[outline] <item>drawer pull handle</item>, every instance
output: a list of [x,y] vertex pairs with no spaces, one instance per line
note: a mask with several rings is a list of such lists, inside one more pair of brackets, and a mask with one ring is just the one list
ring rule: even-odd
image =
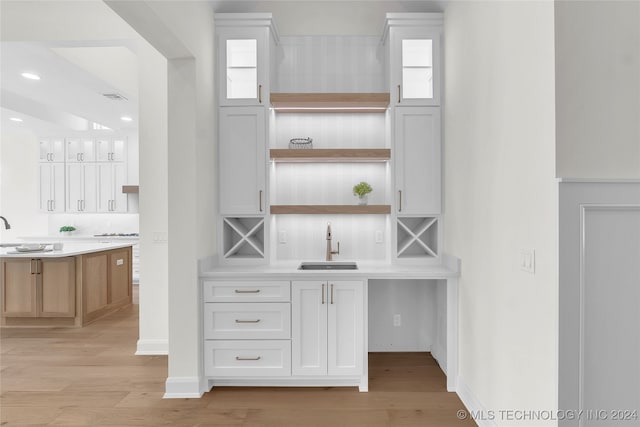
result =
[[261,319],[249,320],[245,320],[237,319],[236,318],[235,323],[258,323],[262,320]]
[[260,356],[252,358],[251,358],[236,356],[235,360],[236,359],[238,361],[257,361],[261,359],[261,357]]
[[236,293],[240,294],[245,293],[259,293],[260,291],[260,289],[254,290],[242,290],[236,289],[235,292]]

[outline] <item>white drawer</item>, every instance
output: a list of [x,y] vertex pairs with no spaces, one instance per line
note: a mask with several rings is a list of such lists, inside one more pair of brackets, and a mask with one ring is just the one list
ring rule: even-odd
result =
[[204,341],[204,366],[205,376],[211,377],[262,376],[291,376],[291,342],[286,340],[257,341]]
[[290,315],[290,303],[205,303],[204,308],[204,339],[289,339],[291,328]]
[[205,302],[286,302],[290,301],[290,281],[212,281],[208,280],[203,282],[203,297]]

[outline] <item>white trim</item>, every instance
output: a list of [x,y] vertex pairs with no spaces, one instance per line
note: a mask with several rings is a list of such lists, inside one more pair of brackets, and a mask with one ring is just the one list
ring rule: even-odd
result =
[[167,377],[165,384],[165,393],[163,396],[164,399],[179,398],[201,398],[203,394],[211,389],[203,379],[199,377]]
[[338,377],[340,376],[328,377],[302,376],[300,377],[278,377],[264,378],[266,377],[222,378],[219,377],[214,379],[210,378],[206,380],[210,386],[233,386],[242,387],[246,386],[259,387],[358,387],[360,391],[367,391],[368,387],[361,384],[361,376]]
[[168,339],[141,339],[137,341],[137,347],[135,355],[168,355]]
[[640,183],[640,179],[635,178],[623,179],[617,179],[609,178],[611,179],[603,178],[562,178],[558,178],[558,183],[576,183],[580,184],[589,183],[598,184],[602,183],[609,184],[621,184],[630,183],[635,184]]
[[498,427],[497,423],[493,420],[489,419],[491,414],[484,405],[483,405],[463,379],[462,377],[457,377],[457,391],[455,391],[466,408],[468,417],[473,418],[473,421],[480,427]]

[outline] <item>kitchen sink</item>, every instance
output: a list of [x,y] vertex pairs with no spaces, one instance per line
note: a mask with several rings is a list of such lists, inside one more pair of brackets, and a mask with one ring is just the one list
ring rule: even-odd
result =
[[345,262],[329,261],[327,262],[302,262],[298,269],[301,270],[354,270],[358,269],[357,262]]

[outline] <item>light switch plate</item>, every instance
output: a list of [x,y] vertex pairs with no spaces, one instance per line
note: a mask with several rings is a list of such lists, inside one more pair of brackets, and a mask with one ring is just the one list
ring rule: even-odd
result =
[[384,241],[383,233],[381,230],[377,230],[376,232],[375,230],[375,243],[383,243]]
[[284,230],[282,230],[278,232],[278,242],[281,244],[286,244],[287,242],[287,232]]
[[520,252],[519,266],[520,270],[524,271],[531,274],[535,274],[535,249],[521,249]]

